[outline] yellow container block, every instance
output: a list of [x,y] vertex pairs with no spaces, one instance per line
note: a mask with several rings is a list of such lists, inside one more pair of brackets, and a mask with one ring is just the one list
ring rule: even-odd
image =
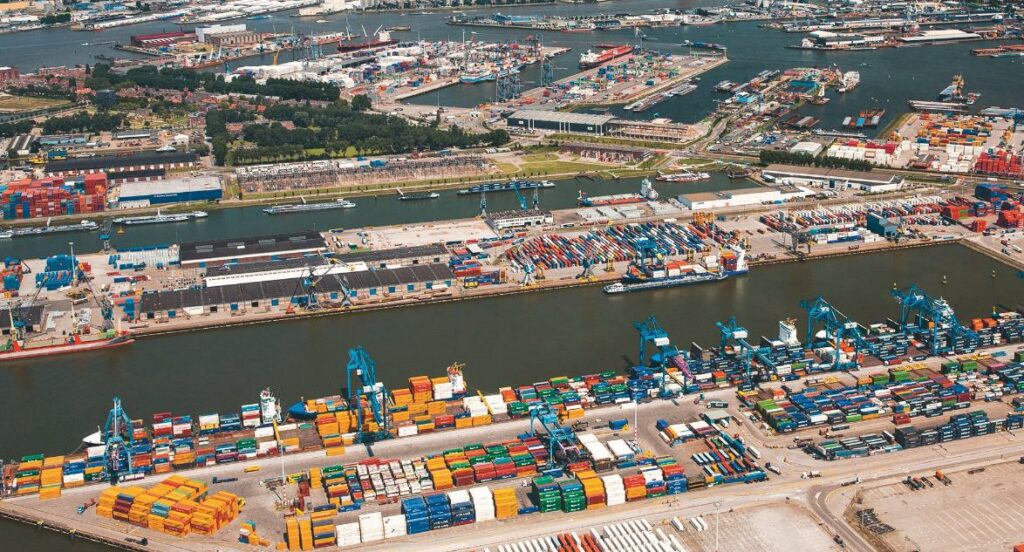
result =
[[335,447],[331,447],[326,449],[326,456],[340,456],[344,455],[345,451],[345,446],[337,446]]
[[492,418],[490,414],[483,414],[485,415],[474,416],[470,418],[473,427],[478,426],[488,425],[492,423]]

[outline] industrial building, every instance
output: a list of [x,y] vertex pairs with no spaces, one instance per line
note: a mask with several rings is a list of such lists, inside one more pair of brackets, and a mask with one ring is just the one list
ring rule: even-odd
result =
[[[43,317],[44,305],[38,303],[27,306],[20,303],[8,303],[10,304],[0,305],[0,336],[7,336],[11,335],[11,329],[15,326],[14,319],[20,320],[24,325],[25,333],[36,333],[42,331],[43,327]],[[16,314],[12,317],[11,311],[12,305]]]
[[133,182],[163,179],[170,170],[187,170],[198,166],[199,156],[194,152],[163,152],[149,151],[129,155],[82,157],[50,162],[46,166],[46,175],[70,178],[100,172],[106,173],[111,183]]
[[447,262],[450,253],[442,244],[427,245],[386,249],[344,254],[338,257],[339,261],[347,263],[363,263],[373,268],[396,268],[394,267]]
[[889,219],[875,213],[868,213],[867,218],[866,229],[885,238],[893,238],[897,236],[899,232],[899,226]]
[[642,161],[651,155],[651,150],[644,148],[640,148],[611,144],[604,144],[581,142],[567,142],[559,145],[559,152],[566,154],[577,155],[581,157],[609,163],[636,163]]
[[314,256],[275,261],[236,263],[226,264],[208,269],[204,277],[205,285],[210,288],[224,286],[283,280],[293,280],[299,278],[318,278],[326,275],[345,274],[369,270],[369,266],[363,262],[331,264],[326,258]]
[[817,30],[809,33],[808,38],[803,40],[802,45],[806,47],[829,49],[838,49],[854,47],[864,47],[882,43],[886,37],[880,34],[876,35],[867,35],[847,33],[836,33],[831,31],[821,30]]
[[514,129],[581,133],[599,135],[606,135],[610,129],[610,125],[614,118],[610,116],[539,110],[518,110],[507,118],[507,128]]
[[766,182],[799,185],[806,185],[835,190],[852,189],[876,193],[894,191],[902,188],[903,178],[896,175],[859,171],[808,166],[780,165],[772,164],[763,170],[762,175]]
[[[193,316],[221,312],[241,312],[249,309],[284,310],[296,299],[308,297],[309,290],[305,277],[180,290],[144,293],[140,299],[138,317],[147,320],[173,318],[183,315]],[[366,270],[344,274],[328,274],[316,282],[314,293],[318,301],[338,303],[346,292],[351,299],[377,298],[449,288],[456,280],[450,268],[444,263],[377,270]]]
[[769,203],[782,203],[796,199],[813,196],[814,192],[794,186],[778,186],[774,187],[758,187],[746,189],[684,194],[678,196],[678,201],[691,210],[700,210],[742,206],[759,205]]
[[548,224],[553,224],[553,217],[551,212],[547,210],[535,209],[525,211],[519,210],[502,211],[491,213],[487,213],[487,223],[496,231],[518,228],[542,226]]
[[153,205],[162,205],[174,203],[218,201],[224,196],[220,178],[216,176],[203,176],[201,177],[189,177],[151,181],[127,182],[119,186],[119,196],[117,200],[117,208],[125,209],[147,207]]
[[326,251],[327,247],[324,237],[314,231],[296,233],[194,242],[181,244],[179,250],[179,258],[182,268],[195,267],[203,268],[219,266],[230,263],[265,261],[299,258],[309,254],[318,255]]

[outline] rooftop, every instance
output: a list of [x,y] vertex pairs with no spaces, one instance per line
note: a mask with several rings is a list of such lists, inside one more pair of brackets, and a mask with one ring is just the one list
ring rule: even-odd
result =
[[133,197],[173,193],[192,192],[213,189],[220,189],[221,185],[219,177],[215,176],[202,176],[198,177],[176,178],[155,181],[126,182],[120,186],[120,200],[127,200]]
[[580,113],[562,112],[542,110],[530,110],[519,110],[512,114],[509,118],[547,121],[586,125],[603,125],[607,124],[615,118],[608,115],[599,115]]
[[46,171],[50,173],[72,171],[78,171],[94,169],[105,169],[171,163],[194,163],[198,161],[198,155],[193,152],[161,152],[149,151],[131,155],[84,157],[51,162],[46,165]]
[[368,262],[368,263],[411,258],[441,256],[447,256],[448,253],[444,246],[437,244],[430,245],[414,246],[343,254],[338,257],[340,261],[349,263],[360,262]]
[[326,249],[326,242],[320,234],[314,231],[298,233],[271,235],[185,243],[181,244],[179,255],[181,262],[199,262],[204,260],[243,255],[254,256],[292,251],[298,251],[320,249]]
[[857,171],[819,167],[771,164],[762,171],[775,176],[803,176],[840,179],[869,183],[890,183],[898,181],[900,177],[894,175],[862,171]]

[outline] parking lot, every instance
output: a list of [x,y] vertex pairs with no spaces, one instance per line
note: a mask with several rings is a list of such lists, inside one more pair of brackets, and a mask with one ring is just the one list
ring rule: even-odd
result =
[[1009,550],[1024,539],[1024,497],[1013,491],[1012,482],[1024,474],[1024,466],[1013,461],[988,467],[979,473],[957,472],[948,474],[953,483],[948,486],[937,483],[931,473],[923,474],[933,481],[935,485],[915,492],[902,482],[867,490],[862,493],[864,501],[857,509],[873,508],[879,521],[896,529],[878,537],[896,551],[976,551]]
[[[718,550],[727,551],[782,551],[803,550],[819,552],[843,550],[807,511],[792,503],[782,505],[764,506],[734,511],[724,511],[719,513]],[[677,536],[688,550],[714,552],[716,548],[715,514],[713,509],[700,515],[709,526],[709,530],[697,532],[691,524],[686,523],[686,531]]]

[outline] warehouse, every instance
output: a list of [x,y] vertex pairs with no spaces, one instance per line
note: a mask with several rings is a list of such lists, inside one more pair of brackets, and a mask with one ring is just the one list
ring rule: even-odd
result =
[[[145,293],[140,298],[139,318],[150,320],[222,312],[241,313],[251,309],[259,309],[263,312],[286,310],[293,302],[298,303],[306,296],[305,277],[292,279]],[[340,303],[346,288],[351,299],[380,298],[432,290],[445,290],[454,283],[455,278],[450,269],[443,263],[393,269],[370,270],[342,275],[333,274],[325,276],[316,284],[316,297],[321,302]]]
[[729,190],[683,194],[678,197],[680,203],[692,210],[716,209],[726,207],[749,206],[770,203],[781,203],[814,195],[814,192],[794,186],[778,186],[770,188],[760,187],[736,190]]
[[259,262],[250,262],[238,264],[227,264],[217,267],[209,268],[205,274],[204,281],[209,288],[230,285],[314,277],[336,274],[345,274],[370,270],[369,266],[362,262],[330,264],[326,258],[318,257],[302,257],[304,258]]
[[106,173],[111,183],[121,183],[163,179],[169,170],[185,170],[197,167],[199,155],[193,152],[162,152],[148,151],[129,155],[82,157],[50,162],[46,166],[46,175],[70,178],[92,173],[101,172]]
[[342,262],[353,263],[362,262],[373,268],[391,268],[421,264],[440,263],[447,262],[449,255],[444,246],[439,244],[396,248],[343,254],[339,258]]
[[327,248],[324,238],[318,232],[311,231],[302,233],[263,236],[185,243],[180,246],[179,257],[182,268],[195,267],[203,268],[219,266],[230,263],[264,261],[302,257],[311,254],[322,254]]
[[519,110],[508,117],[507,125],[510,130],[515,129],[563,132],[570,132],[602,135],[607,134],[613,117],[605,115],[599,115],[537,110]]
[[152,205],[201,201],[217,201],[221,199],[223,194],[220,178],[216,176],[202,176],[159,180],[155,181],[129,182],[122,184],[119,188],[119,196],[117,200],[117,207],[122,209],[146,207]]
[[541,226],[548,224],[553,224],[553,217],[550,211],[537,209],[525,211],[519,210],[502,211],[487,214],[487,220],[489,225],[496,231],[508,229]]
[[766,182],[776,182],[786,184],[814,186],[833,190],[854,189],[874,193],[896,191],[902,188],[903,178],[897,175],[809,166],[781,165],[772,164],[763,170],[762,175]]

